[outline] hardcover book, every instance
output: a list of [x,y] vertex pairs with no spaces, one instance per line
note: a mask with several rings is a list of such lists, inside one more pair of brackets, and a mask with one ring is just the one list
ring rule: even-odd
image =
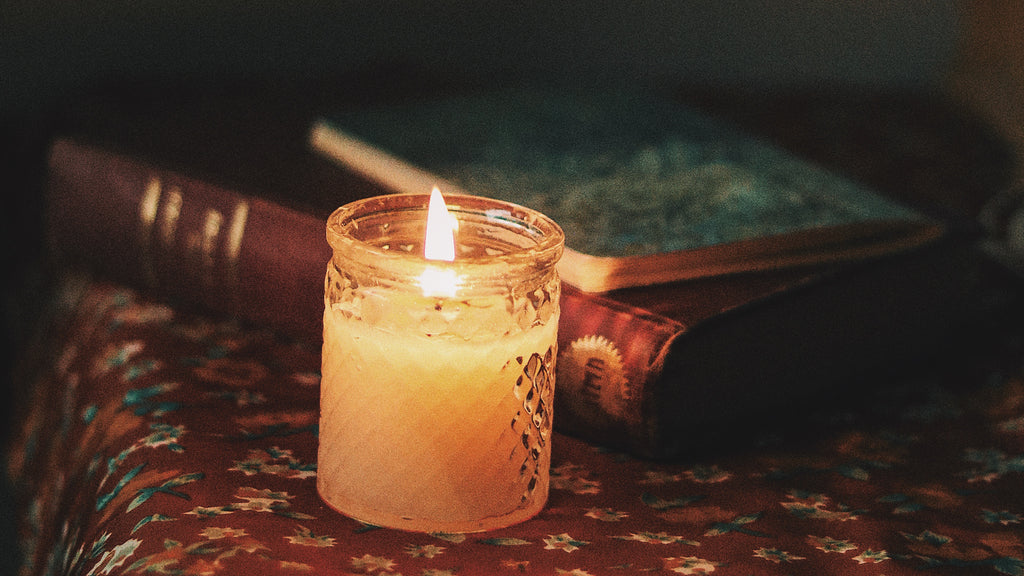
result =
[[[895,362],[905,362],[976,320],[993,302],[979,296],[982,262],[963,238],[950,233],[937,240],[884,257],[710,276],[593,294],[567,284],[563,292],[557,367],[555,426],[561,431],[596,443],[652,458],[682,457],[718,444],[733,431],[742,436],[758,426],[798,420],[803,406],[845,393],[860,394],[863,382]],[[303,338],[320,338],[324,271],[330,255],[324,228],[327,214],[336,206],[363,196],[388,192],[308,150],[308,129],[317,116],[297,113],[293,99],[282,99],[281,107],[238,97],[172,105],[156,98],[138,109],[94,107],[80,126],[54,142],[50,157],[47,207],[51,244],[61,263],[81,267],[157,292],[180,303],[192,303],[248,321],[283,329]],[[301,210],[279,198],[299,199],[309,208]]]
[[942,234],[942,227],[910,209],[703,114],[651,93],[638,91],[575,92],[523,89],[419,99],[399,104],[344,109],[323,115],[310,130],[312,148],[396,192],[424,192],[436,185],[443,191],[489,196],[529,206],[553,217],[565,229],[567,249],[559,268],[564,281],[586,292],[600,292],[730,273],[859,259],[898,251],[928,243]]

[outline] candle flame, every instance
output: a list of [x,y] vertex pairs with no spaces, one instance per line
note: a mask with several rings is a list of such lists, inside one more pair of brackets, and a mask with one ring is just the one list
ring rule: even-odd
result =
[[436,260],[453,261],[455,257],[454,231],[457,227],[457,222],[450,214],[438,188],[434,187],[431,194],[428,209],[424,248],[424,257],[429,260]]
[[[428,260],[454,261],[455,253],[454,232],[457,228],[457,221],[448,211],[439,189],[435,187],[432,192],[428,208],[427,221],[424,242],[424,257]],[[425,296],[442,296],[453,297],[456,292],[456,287],[459,282],[454,270],[428,266],[420,277],[420,285]]]

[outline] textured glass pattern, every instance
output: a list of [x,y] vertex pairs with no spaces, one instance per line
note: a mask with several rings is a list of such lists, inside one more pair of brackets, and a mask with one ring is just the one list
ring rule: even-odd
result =
[[[550,252],[535,247],[552,246],[530,226],[506,225],[460,212],[461,251],[453,262],[426,261],[415,251],[403,250],[422,229],[419,218],[386,217],[388,200],[383,200],[383,210],[360,221],[358,210],[351,218],[361,224],[345,228],[340,217],[329,222],[334,252],[326,272],[322,372],[318,491],[329,507],[369,524],[415,531],[472,532],[508,526],[538,514],[548,496],[560,285]],[[416,283],[425,270],[444,270],[460,281],[456,296],[437,296]],[[510,234],[523,229],[529,234],[521,243],[495,241],[494,230]],[[355,242],[345,231],[359,231]],[[504,204],[487,200],[490,209]],[[376,234],[387,234],[387,241],[378,241]]]
[[539,484],[544,482],[543,463],[550,449],[549,445],[552,428],[552,414],[554,394],[554,360],[557,350],[551,346],[544,354],[534,353],[526,361],[520,356],[516,361],[522,365],[523,373],[516,381],[514,391],[517,399],[522,400],[522,409],[517,412],[511,423],[512,429],[520,434],[523,450],[517,449],[509,457],[515,462],[518,453],[522,453],[520,471],[521,477],[528,477],[527,489],[522,498],[523,503],[529,502],[534,496]]

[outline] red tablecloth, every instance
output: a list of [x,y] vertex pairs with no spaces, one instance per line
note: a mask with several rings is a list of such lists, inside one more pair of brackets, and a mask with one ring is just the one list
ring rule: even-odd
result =
[[552,492],[547,507],[537,518],[516,526],[483,534],[419,534],[369,527],[325,508],[315,490],[320,349],[193,313],[182,312],[121,287],[96,282],[66,314],[66,325],[52,368],[39,379],[18,440],[9,453],[11,473],[22,497],[24,574],[361,574],[418,576],[519,574],[592,576],[645,573],[707,574],[823,574],[888,575],[934,573],[1024,574],[1024,367],[1018,346],[993,356],[985,369],[958,376],[978,379],[967,391],[936,381],[914,382],[912,401],[899,410],[879,393],[877,419],[862,416],[802,442],[767,443],[757,449],[736,450],[674,463],[645,462],[558,434],[554,440]]

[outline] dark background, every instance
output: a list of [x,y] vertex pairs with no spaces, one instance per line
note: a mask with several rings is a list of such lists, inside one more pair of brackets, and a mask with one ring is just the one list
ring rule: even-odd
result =
[[[0,5],[0,186],[4,186],[1,252],[5,274],[4,326],[10,352],[33,322],[34,313],[22,299],[38,293],[32,274],[39,259],[42,162],[48,140],[61,129],[68,110],[91,98],[96,91],[139,84],[204,92],[210,87],[245,84],[256,99],[262,90],[308,90],[310,86],[345,91],[344,82],[386,82],[394,69],[432,70],[438,74],[419,74],[407,90],[436,89],[428,84],[454,78],[489,85],[535,81],[581,85],[634,84],[687,89],[741,114],[770,114],[771,102],[781,94],[933,94],[945,90],[967,39],[970,6],[951,0],[741,2],[672,0],[522,1],[405,0],[316,2],[103,0],[7,0]],[[121,105],[130,109],[160,89],[138,96],[126,88]],[[724,96],[742,94],[734,103]]]
[[[930,209],[970,222],[986,197],[1019,182],[1024,106],[1024,8],[1013,2],[959,2],[952,0],[818,0],[763,2],[667,0],[468,1],[456,0],[295,1],[7,0],[0,4],[0,172],[3,286],[3,439],[12,420],[10,374],[30,337],[47,284],[42,271],[42,187],[46,146],[75,110],[98,94],[123,94],[125,109],[163,106],[168,92],[186,91],[190,107],[224,86],[242,87],[255,100],[312,90],[322,98],[354,88],[345,83],[392,84],[391,75],[407,73],[403,90],[435,89],[427,84],[456,78],[476,84],[497,85],[536,81],[577,86],[631,84],[670,88],[694,103],[735,120],[798,151],[883,190],[909,193]],[[2,503],[0,517],[10,518],[9,503]],[[6,550],[10,530],[5,523],[2,544]]]
[[283,76],[321,76],[374,63],[418,61],[498,82],[529,76],[556,78],[571,82],[642,82],[661,81],[766,87],[819,86],[921,86],[939,83],[958,49],[965,6],[951,0],[841,1],[811,0],[779,2],[620,0],[544,2],[535,0],[474,2],[460,0],[351,2],[184,1],[177,2],[110,0],[101,1],[7,0],[0,12],[0,64],[3,75],[0,97],[5,109],[43,105],[101,77],[153,74],[186,82],[237,75]]

